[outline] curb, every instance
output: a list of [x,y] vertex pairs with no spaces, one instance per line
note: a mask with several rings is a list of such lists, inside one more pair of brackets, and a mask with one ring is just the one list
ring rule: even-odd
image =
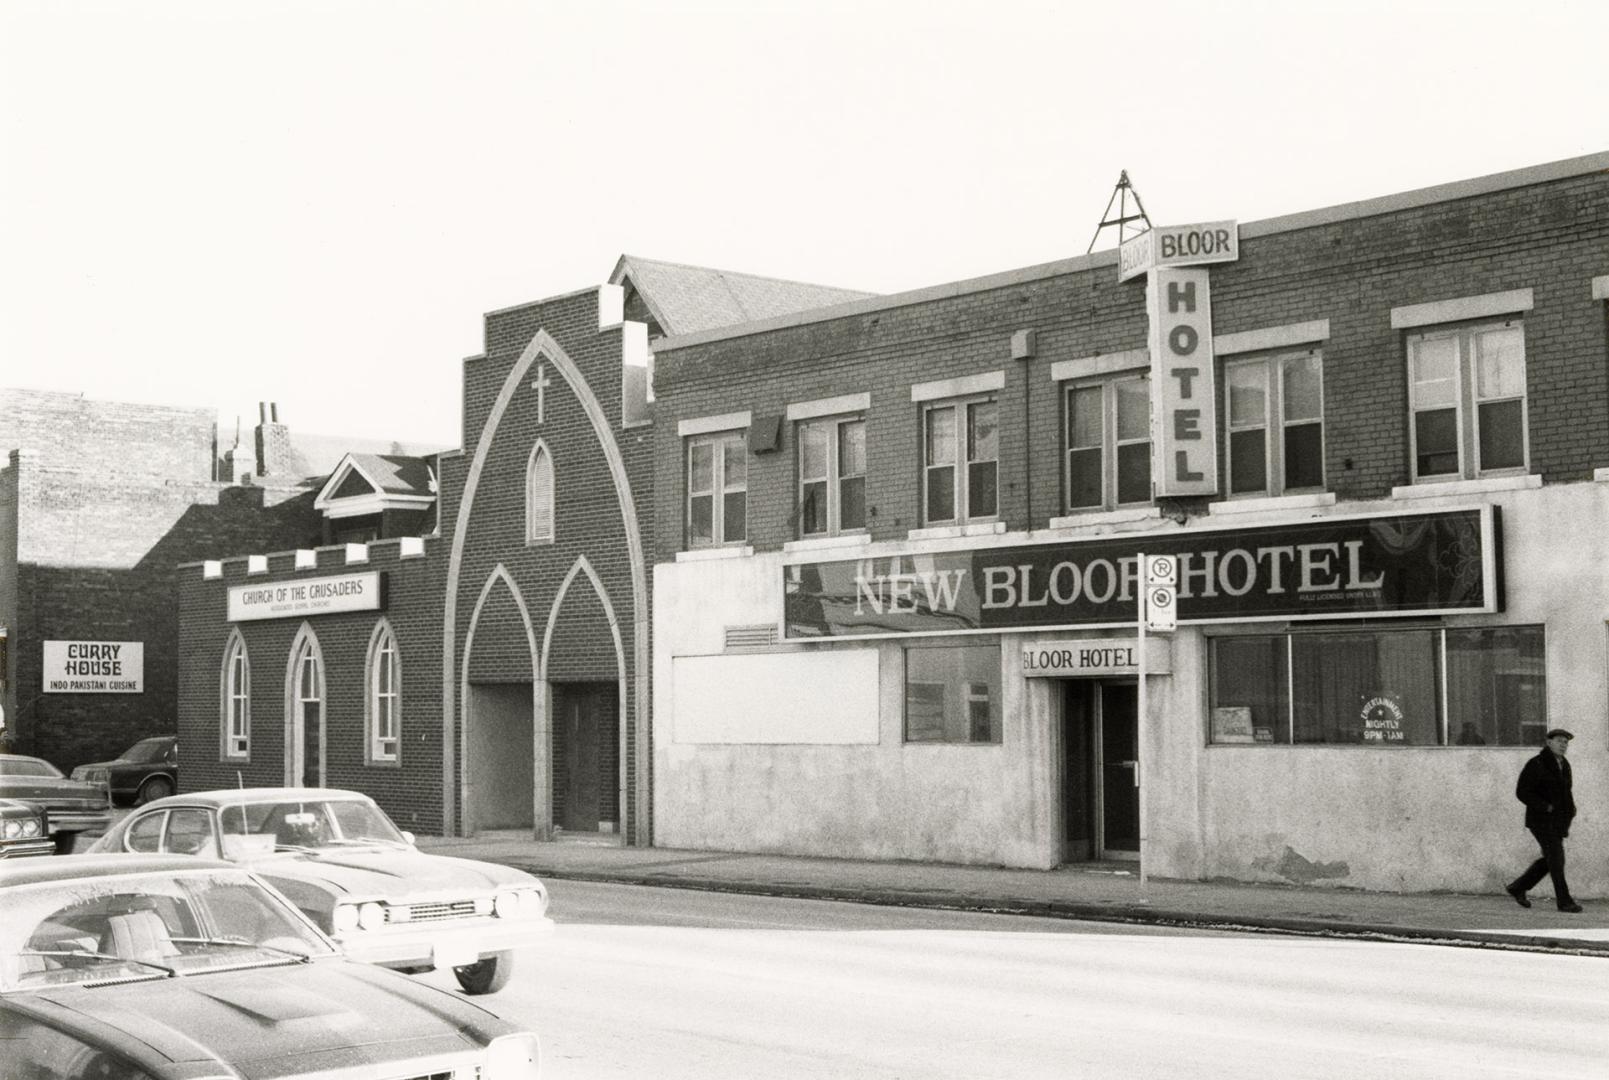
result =
[[571,870],[511,860],[503,863],[547,879],[593,882],[796,899],[828,900],[886,906],[1032,916],[1117,924],[1169,926],[1183,928],[1363,940],[1609,958],[1609,941],[1367,923],[1344,923],[1314,918],[1214,915],[1197,912],[1063,900],[964,896],[948,892],[825,885],[820,886],[657,875],[650,873]]

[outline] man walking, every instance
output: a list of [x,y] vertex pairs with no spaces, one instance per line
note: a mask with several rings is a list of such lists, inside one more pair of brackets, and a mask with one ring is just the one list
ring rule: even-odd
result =
[[1572,794],[1572,774],[1566,755],[1573,735],[1565,729],[1557,728],[1547,731],[1545,747],[1523,767],[1516,786],[1516,797],[1526,806],[1524,822],[1539,844],[1542,855],[1519,877],[1505,888],[1521,907],[1533,906],[1526,893],[1545,876],[1551,876],[1557,908],[1562,912],[1579,913],[1583,908],[1572,899],[1566,882],[1564,842],[1576,810]]

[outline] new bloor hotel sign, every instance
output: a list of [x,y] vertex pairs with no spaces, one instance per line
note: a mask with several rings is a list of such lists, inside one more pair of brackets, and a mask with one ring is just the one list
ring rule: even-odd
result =
[[790,639],[1134,626],[1141,583],[1138,553],[1178,557],[1178,623],[1315,620],[1501,611],[1497,511],[1490,506],[1458,510],[1324,518],[1257,528],[1194,530],[1106,539],[792,564],[784,567],[784,634]]
[[233,622],[381,609],[382,605],[382,577],[379,571],[366,572],[325,577],[235,586],[228,590],[228,621]]

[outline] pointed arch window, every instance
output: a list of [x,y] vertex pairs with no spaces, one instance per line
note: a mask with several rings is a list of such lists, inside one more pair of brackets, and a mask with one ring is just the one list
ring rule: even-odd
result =
[[526,485],[527,510],[526,517],[526,538],[528,544],[550,543],[554,541],[555,521],[555,483],[552,456],[545,444],[539,441],[533,449],[528,462]]
[[388,621],[382,619],[376,627],[371,639],[366,667],[367,765],[395,765],[400,763],[400,671],[396,637]]
[[249,760],[250,742],[250,665],[245,642],[237,628],[232,633],[226,646],[220,685],[221,716],[220,731],[220,750],[222,759]]

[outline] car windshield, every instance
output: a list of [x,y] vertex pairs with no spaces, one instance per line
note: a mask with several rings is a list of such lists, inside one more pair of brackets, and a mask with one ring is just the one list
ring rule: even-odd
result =
[[88,877],[13,886],[0,894],[7,918],[0,925],[0,990],[13,991],[65,985],[100,985],[149,979],[190,976],[245,967],[305,962],[310,958],[334,954],[333,948],[292,909],[243,870],[217,869]]
[[227,849],[231,848],[228,837],[241,835],[272,837],[275,849],[283,850],[307,850],[340,846],[381,844],[407,846],[404,838],[382,811],[370,801],[354,798],[340,799],[327,798],[225,806],[218,812]]
[[161,738],[153,738],[140,741],[126,751],[121,755],[122,759],[134,763],[148,763],[162,760],[165,756],[168,740]]
[[60,778],[64,775],[51,764],[41,759],[13,755],[0,757],[0,775],[26,777]]

